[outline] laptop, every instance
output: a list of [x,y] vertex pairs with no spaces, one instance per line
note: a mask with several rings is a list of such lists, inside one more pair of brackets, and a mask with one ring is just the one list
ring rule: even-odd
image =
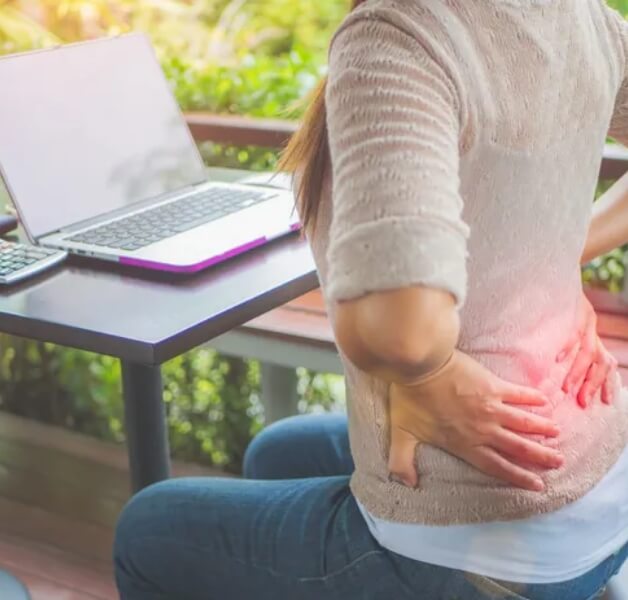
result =
[[138,33],[0,57],[0,173],[30,240],[37,245],[65,250],[71,253],[145,268],[177,272],[194,272],[261,245],[300,228],[290,186],[275,187],[209,181],[203,161],[147,37]]

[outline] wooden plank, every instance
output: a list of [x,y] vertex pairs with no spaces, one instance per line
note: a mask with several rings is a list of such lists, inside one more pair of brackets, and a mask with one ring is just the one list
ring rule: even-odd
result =
[[223,115],[200,112],[190,112],[185,115],[190,131],[197,142],[208,141],[242,146],[251,145],[272,148],[282,148],[287,142],[291,136],[298,128],[298,122],[289,120],[256,118],[236,115]]
[[0,465],[0,495],[11,500],[46,509],[69,518],[75,515],[81,515],[81,520],[96,525],[112,528],[125,501],[105,495],[106,489],[99,479],[99,468],[94,468],[91,476],[71,486],[59,483],[53,478],[47,477],[44,469],[55,462],[55,455],[51,453],[46,462],[42,464],[42,471],[38,474],[11,466]]
[[618,144],[605,144],[604,153],[600,171],[599,179],[606,179],[615,180],[620,178],[628,169],[628,152],[626,148]]
[[18,502],[0,496],[0,533],[20,538],[26,541],[41,544],[80,556],[103,568],[110,568],[111,556],[111,550],[114,538],[113,525],[107,527],[88,523],[82,520],[82,515],[78,513],[68,516],[60,515],[44,508]]
[[[59,427],[49,425],[0,411],[0,439],[22,441],[34,446],[40,446],[49,450],[58,450],[63,453],[79,457],[85,461],[92,461],[101,465],[113,467],[126,472],[128,468],[128,459],[125,445],[100,440],[83,434]],[[214,468],[181,461],[173,461],[172,468],[174,476],[226,476],[221,470]]]
[[111,567],[108,571],[94,568],[88,561],[61,551],[27,543],[17,538],[1,534],[0,539],[0,563],[6,566],[9,571],[19,567],[24,572],[37,575],[45,575],[46,580],[58,585],[69,586],[74,590],[98,598],[111,598],[115,596],[115,586],[113,582],[113,571]]
[[[124,470],[100,464],[97,475],[97,481],[94,481],[94,462],[83,458],[79,455],[74,455],[63,452],[57,452],[51,453],[49,449],[42,446],[36,446],[23,441],[9,440],[0,437],[0,465],[5,469],[22,471],[27,475],[53,482],[57,485],[82,493],[86,491],[91,495],[89,488],[90,483],[95,484],[98,491],[105,497],[124,502],[130,495],[130,489],[128,481],[128,475]],[[46,468],[42,469],[43,464]]]
[[318,314],[327,315],[326,307],[324,301],[320,288],[319,288],[299,297],[283,306],[284,308],[292,310],[304,310],[309,312],[313,312]]
[[81,457],[86,461],[91,461],[123,470],[127,468],[127,458],[124,446],[102,441],[89,436],[7,413],[3,411],[0,415],[0,438],[6,440],[23,441],[35,446],[40,446],[50,450],[58,450],[64,453]]
[[262,315],[246,323],[238,329],[244,332],[270,338],[277,340],[312,346],[336,353],[336,348],[332,328],[327,315],[320,287],[280,307]]
[[[122,507],[130,495],[125,447],[96,441],[73,432],[53,427],[4,413],[0,413],[0,495],[9,500],[43,509],[69,519],[78,513],[86,523],[107,528],[113,526]],[[188,474],[229,476],[221,471],[176,462],[174,466],[175,475]]]
[[253,320],[242,326],[241,330],[277,339],[283,339],[329,350],[335,352],[335,346],[332,329],[327,318],[313,314],[305,314],[301,312],[282,309],[276,309]]
[[628,368],[628,342],[624,340],[615,339],[611,338],[603,338],[604,345],[613,355],[619,361],[619,366]]
[[628,316],[598,312],[597,315],[597,329],[599,336],[607,338],[613,338],[621,340],[628,340]]
[[591,303],[595,309],[597,313],[605,313],[628,316],[628,304],[622,299],[621,295],[617,293],[613,293],[603,289],[590,287],[585,287],[585,293]]
[[117,600],[119,595],[97,596],[85,590],[78,590],[65,583],[54,582],[41,574],[34,573],[20,566],[0,564],[0,567],[10,567],[8,570],[26,586],[31,596],[32,600]]

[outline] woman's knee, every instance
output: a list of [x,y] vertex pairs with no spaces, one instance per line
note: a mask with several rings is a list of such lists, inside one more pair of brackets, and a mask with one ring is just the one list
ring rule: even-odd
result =
[[218,478],[175,478],[155,484],[139,492],[127,503],[120,516],[116,528],[113,553],[116,579],[122,600],[164,597],[196,598],[195,594],[175,594],[173,590],[185,589],[186,582],[172,574],[194,567],[201,575],[203,570],[201,565],[197,570],[194,561],[213,560],[220,554],[215,550],[214,541],[219,538],[223,521],[234,518],[227,509],[232,507],[234,494],[230,492],[234,480]]
[[299,430],[298,423],[304,416],[293,416],[278,421],[266,427],[256,435],[247,448],[243,460],[243,471],[244,477],[254,479],[274,479],[273,475],[277,470],[277,463],[282,461],[282,455],[286,450],[294,445],[296,436],[294,424]]
[[219,545],[245,509],[246,501],[252,494],[242,487],[243,480],[228,478],[208,478],[190,477],[172,479],[152,485],[135,495],[124,508],[117,523],[114,544],[114,560],[116,581],[123,600],[167,597],[192,599],[207,596],[180,592],[193,583],[175,574],[194,571],[197,583],[204,580],[203,564],[218,561],[225,551]]
[[149,536],[150,532],[154,531],[154,527],[162,521],[165,516],[166,510],[162,496],[167,493],[167,488],[171,482],[167,481],[155,484],[141,491],[131,498],[124,508],[118,520],[116,527],[114,545],[114,560],[117,568],[125,566],[133,562],[131,555]]
[[279,479],[320,475],[315,472],[307,472],[316,467],[312,463],[321,459],[326,455],[336,450],[333,446],[334,440],[341,439],[340,445],[345,446],[348,454],[348,441],[345,442],[347,425],[346,415],[334,413],[326,413],[317,415],[301,415],[285,418],[270,425],[260,432],[251,442],[245,453],[243,464],[243,473],[246,478],[257,479]]
[[123,600],[135,597],[140,598],[155,591],[146,587],[152,584],[145,575],[146,565],[142,564],[143,547],[148,544],[148,537],[146,533],[150,527],[148,523],[158,521],[156,511],[155,498],[161,484],[157,484],[145,489],[131,498],[121,513],[116,527],[113,551],[113,555],[116,581],[120,595]]

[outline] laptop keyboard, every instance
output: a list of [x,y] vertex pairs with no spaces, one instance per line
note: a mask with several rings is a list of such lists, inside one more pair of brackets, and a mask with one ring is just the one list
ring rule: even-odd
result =
[[162,240],[192,229],[271,198],[268,191],[240,190],[217,187],[207,189],[160,206],[91,229],[69,238],[71,241],[129,251],[137,250]]
[[7,283],[9,279],[18,280],[35,273],[52,264],[61,260],[65,257],[66,253],[55,249],[50,249],[39,246],[33,246],[0,240],[0,283]]

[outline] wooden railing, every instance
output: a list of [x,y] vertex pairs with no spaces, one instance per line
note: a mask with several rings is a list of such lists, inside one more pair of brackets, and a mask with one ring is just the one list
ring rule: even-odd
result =
[[218,115],[206,113],[186,113],[186,119],[193,136],[197,142],[207,141],[242,146],[250,145],[271,148],[282,148],[298,127],[298,123],[293,121],[274,119],[265,119],[227,115]]
[[[278,119],[266,119],[238,116],[195,112],[186,114],[186,119],[196,141],[213,141],[217,143],[231,144],[241,146],[251,145],[278,149],[284,147],[290,137],[298,129],[298,122]],[[600,179],[616,179],[622,176],[628,169],[628,150],[622,147],[608,144],[605,148],[600,174]]]

